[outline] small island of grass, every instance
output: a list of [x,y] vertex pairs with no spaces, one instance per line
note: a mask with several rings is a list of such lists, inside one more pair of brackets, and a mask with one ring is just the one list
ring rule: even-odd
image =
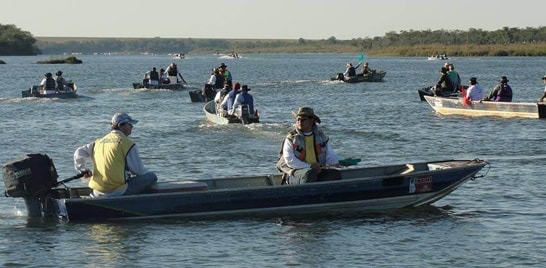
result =
[[44,61],[39,61],[36,63],[41,64],[79,64],[83,63],[82,61],[73,56],[71,56],[64,59],[52,59]]

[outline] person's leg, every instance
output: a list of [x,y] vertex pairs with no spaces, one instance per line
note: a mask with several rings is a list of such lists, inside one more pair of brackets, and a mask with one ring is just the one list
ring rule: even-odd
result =
[[129,179],[127,183],[128,185],[127,189],[124,194],[125,195],[130,195],[137,194],[141,193],[145,191],[152,185],[157,182],[157,177],[155,173],[153,172],[149,172],[145,174],[140,176],[136,176]]
[[316,182],[317,181],[317,177],[318,175],[316,171],[310,168],[306,168],[308,169],[299,169],[294,172],[293,175],[290,176],[289,180],[289,184],[300,184],[312,182]]

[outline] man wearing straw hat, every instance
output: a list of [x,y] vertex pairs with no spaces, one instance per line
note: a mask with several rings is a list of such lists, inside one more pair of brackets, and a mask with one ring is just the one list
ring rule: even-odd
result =
[[316,125],[321,123],[320,118],[315,114],[313,109],[309,107],[301,107],[297,113],[293,112],[293,116],[296,120],[295,129],[288,133],[284,140],[277,167],[286,176],[283,176],[288,184],[301,184],[311,182],[317,182],[341,179],[341,171],[330,167],[338,167],[340,166],[338,157],[332,148],[328,137]]

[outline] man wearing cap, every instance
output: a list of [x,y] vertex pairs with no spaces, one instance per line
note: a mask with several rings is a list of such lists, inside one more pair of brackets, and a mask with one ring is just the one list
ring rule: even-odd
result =
[[542,80],[545,86],[543,94],[538,101],[541,102],[543,102],[546,97],[546,76],[545,74],[542,78]]
[[[139,121],[132,119],[127,113],[117,113],[112,117],[111,124],[111,131],[103,137],[98,139],[91,143],[82,146],[77,149],[74,154],[74,167],[80,172],[86,173],[85,177],[90,177],[89,186],[93,190],[92,197],[107,196],[116,196],[138,194],[144,192],[157,181],[157,177],[155,173],[148,171],[143,165],[136,144],[127,137],[132,133],[132,128]],[[86,166],[86,160],[91,158],[93,163],[93,171],[91,172]]]
[[512,90],[510,86],[508,84],[509,81],[506,76],[502,76],[499,81],[499,83],[490,93],[484,100],[488,101],[503,102],[511,102],[512,100]]
[[311,182],[315,182],[341,179],[341,171],[329,167],[338,167],[340,166],[338,157],[333,150],[330,144],[329,139],[318,127],[316,123],[321,123],[320,119],[310,107],[300,107],[297,113],[292,112],[293,116],[296,120],[295,129],[288,133],[283,143],[278,162],[276,166],[280,171],[284,173],[288,184],[301,184]]

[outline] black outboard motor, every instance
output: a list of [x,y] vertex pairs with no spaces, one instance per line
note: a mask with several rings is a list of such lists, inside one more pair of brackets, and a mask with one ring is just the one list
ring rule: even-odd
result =
[[8,197],[20,197],[24,198],[28,213],[28,218],[38,218],[52,216],[57,214],[57,205],[53,202],[51,189],[58,185],[57,179],[58,175],[52,160],[45,154],[27,154],[26,157],[8,163],[3,166],[3,176],[5,187],[5,195]]

